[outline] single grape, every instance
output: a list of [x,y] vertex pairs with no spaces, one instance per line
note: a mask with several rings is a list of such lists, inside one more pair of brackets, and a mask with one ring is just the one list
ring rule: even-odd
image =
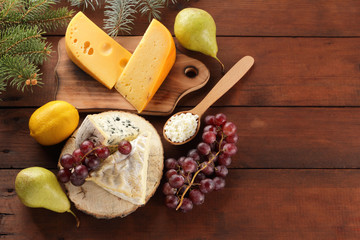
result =
[[167,195],[165,199],[165,203],[167,207],[172,208],[174,208],[174,210],[177,206],[179,202],[178,196],[177,198],[175,195]]
[[237,148],[235,144],[231,143],[227,143],[223,146],[222,150],[223,148],[224,153],[230,156],[232,156],[236,154],[237,150]]
[[203,132],[213,132],[216,136],[217,132],[216,126],[212,125],[207,125],[206,127],[205,125]]
[[180,207],[180,208],[183,212],[187,212],[193,209],[193,205],[192,201],[188,198],[184,198],[182,203]]
[[166,195],[175,195],[175,194],[177,190],[177,189],[170,186],[169,182],[166,182],[163,186],[163,193]]
[[74,173],[76,172],[73,172],[70,177],[70,179],[71,183],[75,186],[80,186],[84,184],[85,183],[85,179],[83,178],[76,177],[78,176]]
[[219,190],[225,187],[225,179],[224,179],[220,177],[215,177],[213,180],[214,184],[214,188],[215,190]]
[[168,169],[170,170],[166,171],[165,175],[167,179],[170,179],[171,176],[178,173],[177,172],[175,169]]
[[208,178],[205,179],[200,182],[200,184],[199,188],[201,192],[206,194],[214,190],[215,186],[215,185],[212,179]]
[[209,164],[206,162],[204,162],[200,164],[200,169],[201,169],[205,166],[206,166],[201,172],[205,174],[207,176],[209,176],[213,174],[214,170],[214,166],[213,164]]
[[234,123],[230,122],[226,122],[223,127],[222,129],[223,133],[227,136],[230,136],[236,133],[236,129],[237,129]]
[[201,181],[202,180],[206,178],[206,175],[204,173],[200,172],[196,175],[194,182],[196,183],[200,183]]
[[226,115],[222,113],[219,113],[215,115],[214,121],[215,125],[219,126],[223,125],[226,121]]
[[88,140],[86,140],[80,144],[80,149],[83,154],[86,154],[90,152],[94,147],[94,143]]
[[200,161],[200,156],[197,150],[198,149],[192,149],[188,152],[187,156],[192,158],[196,161]]
[[214,122],[215,118],[214,115],[207,115],[204,120],[205,124],[208,125],[213,125],[216,123]]
[[120,153],[126,155],[130,154],[131,150],[132,150],[132,146],[130,142],[125,140],[122,140],[118,145],[118,149]]
[[101,159],[107,159],[105,158],[109,157],[110,153],[110,151],[108,147],[106,146],[101,145],[101,146],[96,147],[94,151],[95,151],[96,156]]
[[206,156],[207,155],[210,153],[211,149],[210,145],[206,143],[202,142],[200,142],[197,147],[198,152],[201,154]]
[[99,167],[101,162],[99,158],[93,157],[95,158],[87,158],[85,159],[85,163],[89,170],[95,170]]
[[198,166],[198,164],[193,160],[194,159],[190,157],[186,157],[182,165],[183,170],[187,173],[192,173],[196,171]]
[[179,165],[176,159],[172,158],[169,158],[165,160],[165,167],[168,169],[176,169],[180,166]]
[[211,131],[206,131],[208,132],[204,132],[202,136],[202,140],[206,143],[211,144],[216,141],[216,134]]
[[236,143],[238,140],[238,136],[235,132],[233,135],[228,136],[225,138],[226,142],[231,143]]
[[68,169],[63,168],[65,169],[60,169],[57,174],[57,177],[60,182],[64,183],[69,182],[71,174],[70,170]]
[[231,157],[228,155],[224,153],[221,153],[218,157],[218,164],[220,165],[229,166],[231,163]]
[[189,196],[190,200],[194,203],[192,204],[198,205],[202,205],[200,204],[204,203],[205,198],[205,194],[201,192],[201,191],[197,189],[194,189],[190,191]]
[[60,162],[61,166],[67,169],[71,169],[75,164],[75,160],[73,156],[70,154],[65,154],[61,157]]
[[224,178],[228,175],[228,170],[226,166],[222,165],[218,165],[215,169],[215,172],[216,176]]
[[88,175],[88,170],[86,166],[84,165],[79,165],[74,168],[74,172],[78,179],[79,178],[85,179]]
[[84,155],[80,149],[75,149],[72,154],[73,158],[74,156],[75,161],[75,165],[77,165],[81,164],[84,159],[83,160]]
[[172,175],[169,179],[169,183],[171,187],[175,188],[179,188],[183,185],[185,180],[183,176],[176,174]]
[[184,161],[186,157],[183,156],[179,158],[178,161],[179,166],[181,166]]

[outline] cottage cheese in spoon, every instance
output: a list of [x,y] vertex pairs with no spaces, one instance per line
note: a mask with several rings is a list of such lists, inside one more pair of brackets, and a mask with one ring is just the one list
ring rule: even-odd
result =
[[173,142],[184,142],[195,134],[197,129],[199,118],[199,116],[195,114],[189,113],[180,113],[182,114],[177,114],[172,116],[164,127],[166,137]]

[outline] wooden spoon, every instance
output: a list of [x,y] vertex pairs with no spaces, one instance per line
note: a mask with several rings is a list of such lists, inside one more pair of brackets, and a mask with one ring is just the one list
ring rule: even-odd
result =
[[[216,101],[222,96],[242,78],[248,71],[254,63],[253,57],[249,56],[245,56],[234,65],[218,82],[212,89],[198,105],[192,109],[187,111],[178,112],[168,119],[164,126],[163,131],[163,135],[165,139],[170,143],[174,145],[181,145],[186,143],[190,141],[195,137],[198,132],[200,128],[200,122],[201,117],[206,110]],[[190,113],[194,115],[198,115],[197,123],[197,127],[195,133],[189,138],[182,142],[175,142],[168,138],[165,132],[165,125],[169,124],[169,120],[176,115],[183,114],[187,114],[185,113]]]

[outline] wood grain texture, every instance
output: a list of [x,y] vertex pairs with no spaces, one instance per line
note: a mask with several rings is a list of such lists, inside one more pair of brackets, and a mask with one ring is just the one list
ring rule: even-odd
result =
[[[254,56],[256,63],[248,74],[225,95],[214,104],[218,106],[360,106],[360,41],[356,38],[297,38],[219,37],[219,51],[218,55],[228,69],[232,66],[242,57],[246,55]],[[34,88],[34,93],[20,93],[12,90],[2,95],[4,101],[0,101],[0,106],[39,106],[54,99],[56,88],[54,69],[57,61],[57,53],[54,53],[52,58],[43,65],[43,77],[45,84],[43,88]],[[185,96],[179,101],[178,106],[196,106],[222,76],[220,68],[217,62],[209,57],[179,48],[183,53],[199,60],[205,64],[210,71],[210,78],[208,82],[200,91],[196,91]],[[48,37],[53,44],[53,48],[57,50],[58,37]]]
[[[58,47],[58,51],[59,59],[55,69],[57,77],[57,89],[55,99],[69,102],[79,110],[101,110],[110,109],[125,110],[133,112],[137,112],[135,108],[114,88],[110,90],[108,89],[83,71],[73,63],[66,53],[65,40],[63,37],[59,42]],[[210,72],[204,64],[199,61],[178,52],[176,56],[176,60],[170,72],[154,96],[141,114],[146,115],[169,115],[174,109],[179,100],[184,96],[189,93],[199,89],[205,85],[208,81],[210,76]],[[115,40],[132,53],[134,51],[141,37],[119,37]],[[187,71],[191,71],[194,75],[191,77],[186,76]]]
[[[161,9],[161,20],[169,30],[173,33],[173,27],[176,14],[185,7],[194,7],[203,9],[209,12],[213,17],[217,26],[217,35],[226,36],[360,36],[360,5],[357,0],[321,0],[317,1],[309,0],[296,0],[292,1],[284,0],[246,0],[224,1],[220,2],[216,0],[198,1],[192,1],[188,2],[180,0],[177,5],[171,5],[167,10]],[[149,23],[147,16],[143,17],[138,17],[135,22],[135,26],[131,34],[134,35],[143,35]],[[86,9],[84,13],[100,27],[104,27],[103,18],[103,7],[95,12],[90,9]],[[64,35],[65,28],[49,34]],[[65,1],[62,5],[66,6],[68,5]],[[72,8],[77,11],[80,8]]]
[[[237,132],[239,136],[238,147],[238,152],[233,158],[231,168],[360,168],[360,142],[359,137],[360,127],[359,123],[360,109],[356,108],[240,108],[224,107],[220,109],[216,107],[208,110],[205,114],[215,114],[219,112],[225,113],[230,121],[235,122],[238,128]],[[23,168],[33,166],[40,166],[52,169],[56,168],[57,161],[64,143],[49,147],[40,146],[36,141],[29,136],[28,121],[34,109],[9,109],[0,111],[0,133],[2,141],[0,143],[0,168]],[[164,146],[165,158],[171,157],[178,158],[185,154],[200,142],[201,135],[199,134],[193,141],[181,146],[173,146],[161,138]],[[151,122],[160,134],[167,117],[144,117]],[[85,117],[86,113],[82,113],[81,120]]]
[[73,217],[69,213],[59,214],[43,209],[31,209],[22,205],[14,191],[14,180],[18,170],[0,170],[0,197],[1,201],[0,210],[1,227],[0,232],[2,239],[35,239],[39,240],[64,239],[111,239],[115,236],[124,239],[166,239],[170,237],[174,239],[290,239],[360,239],[360,210],[358,206],[360,202],[360,174],[358,170],[237,170],[230,170],[226,187],[218,192],[207,194],[204,204],[196,207],[190,212],[185,214],[168,209],[163,204],[164,197],[159,190],[149,203],[124,219],[99,220],[75,210],[81,221],[80,229],[76,229]]

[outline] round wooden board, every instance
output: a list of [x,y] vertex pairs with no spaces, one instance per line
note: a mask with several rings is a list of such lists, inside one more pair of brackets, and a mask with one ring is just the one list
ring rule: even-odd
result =
[[[105,87],[83,71],[73,63],[67,55],[65,47],[65,39],[63,38],[59,41],[58,48],[58,54],[59,58],[55,71],[57,78],[57,90],[55,100],[63,100],[70,103],[80,110],[92,111],[108,110],[112,109],[136,112],[135,108],[114,89],[110,90]],[[198,60],[189,57],[177,51],[175,64],[169,74],[148,105],[141,114],[148,115],[168,115],[172,113],[176,105],[181,98],[187,94],[196,90],[204,86],[209,79],[210,73],[206,66]],[[142,37],[117,37],[115,40],[131,52],[135,49]]]
[[[76,208],[97,218],[105,218],[107,219],[117,217],[124,217],[133,212],[140,206],[121,199],[110,193],[91,181],[86,181],[82,186],[78,187],[74,186],[70,183],[66,183],[65,186],[68,195],[70,199],[74,204]],[[163,163],[164,157],[161,139],[156,130],[148,121],[137,115],[125,112],[122,112],[123,116],[131,121],[140,128],[140,132],[145,131],[151,132],[150,150],[147,175],[146,198],[146,203],[152,197],[160,183],[163,172]],[[71,154],[75,150],[76,130],[66,143],[60,155],[61,156],[67,153]],[[111,112],[103,112],[107,113]]]

